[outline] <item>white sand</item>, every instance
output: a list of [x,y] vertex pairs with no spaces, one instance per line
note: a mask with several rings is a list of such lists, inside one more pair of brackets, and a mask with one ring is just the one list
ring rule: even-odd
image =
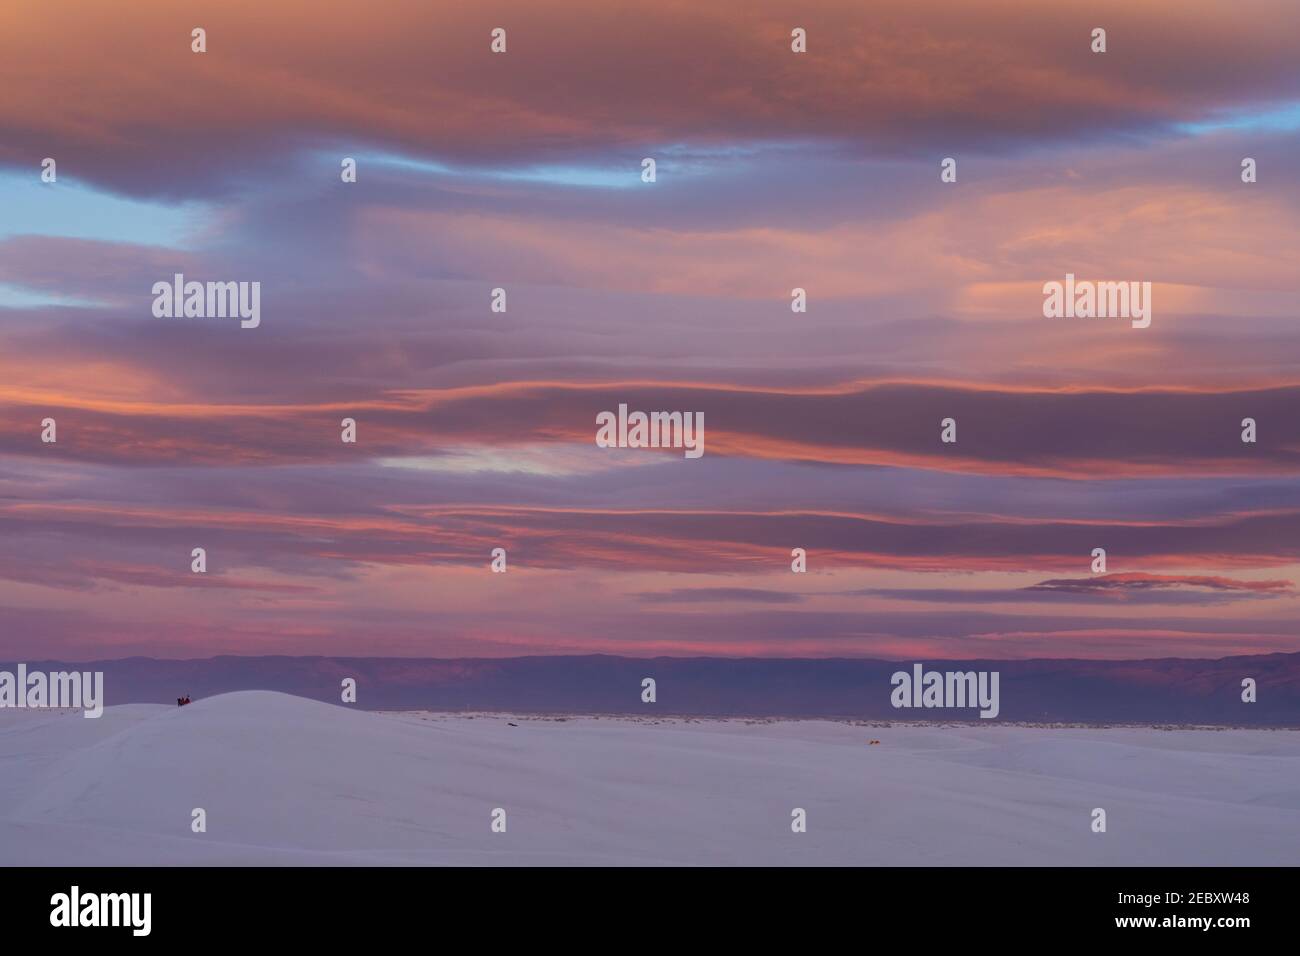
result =
[[[662,721],[601,718],[544,719],[369,713],[269,692],[244,692],[202,700],[184,708],[133,704],[108,708],[98,721],[72,713],[0,711],[0,864],[826,864],[859,865],[1149,864],[1160,865],[1294,864],[1300,860],[1300,733],[1290,731],[908,726],[868,727],[829,722]],[[792,834],[789,814],[796,805],[808,812],[808,833]],[[506,834],[490,833],[490,813],[497,806],[509,814]],[[1106,808],[1108,833],[1090,832],[1090,811]],[[207,810],[207,833],[190,832],[191,809]]]

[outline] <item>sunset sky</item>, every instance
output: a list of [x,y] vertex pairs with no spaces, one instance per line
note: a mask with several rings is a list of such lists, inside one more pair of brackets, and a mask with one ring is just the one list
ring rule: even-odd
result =
[[[115,3],[56,0],[0,10],[0,659],[289,654],[476,656],[580,653],[947,658],[1223,656],[1300,649],[1300,11],[1296,0],[809,3],[381,0],[331,9],[298,0],[133,0],[129,19]],[[596,447],[596,415],[619,407],[704,412],[706,453]],[[1152,282],[1154,321],[1044,318],[1042,285],[1065,277]],[[193,280],[261,282],[261,322],[153,317],[151,287],[178,272]],[[791,573],[791,548],[808,550],[808,574]],[[958,420],[957,444],[939,442],[942,418]],[[790,52],[791,28],[807,29],[808,53]],[[1092,549],[1107,549],[1108,575],[1091,574]],[[508,550],[508,574],[488,569],[494,547]],[[489,51],[492,28],[507,29],[508,53]],[[939,182],[942,158],[957,159],[958,182]],[[357,419],[358,443],[340,442],[342,418]],[[190,572],[192,548],[207,549],[208,573]],[[508,290],[508,312],[489,311],[492,288]],[[1258,443],[1241,443],[1242,418],[1257,419]],[[357,159],[357,183],[340,181],[341,158]],[[1090,52],[1092,28],[1107,29],[1107,53]],[[808,313],[791,312],[792,288],[807,289]],[[57,419],[57,444],[41,443],[43,418]],[[191,53],[192,28],[207,30],[207,53]],[[1258,183],[1241,182],[1242,158],[1257,161]],[[657,182],[641,182],[642,158],[656,158]],[[43,158],[57,160],[57,183],[41,182]]]

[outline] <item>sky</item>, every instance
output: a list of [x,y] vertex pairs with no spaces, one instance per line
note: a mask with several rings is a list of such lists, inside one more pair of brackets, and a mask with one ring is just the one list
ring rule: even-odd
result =
[[[1293,0],[811,3],[382,0],[332,9],[296,0],[135,0],[128,15],[116,4],[58,1],[0,8],[0,660],[296,654],[460,657],[587,653],[928,659],[1213,657],[1300,647],[1300,188],[1300,7]],[[1043,316],[1043,284],[1065,278],[1152,283],[1152,323]],[[596,446],[596,415],[619,408],[703,413],[706,453]],[[262,321],[154,316],[152,286],[180,272],[191,281],[259,281]],[[494,27],[508,31],[504,55],[489,49]],[[793,28],[807,30],[807,53],[791,52]],[[490,570],[492,549],[506,549],[507,573]],[[340,441],[342,419],[357,421],[357,442]],[[791,311],[792,289],[806,289],[807,312]],[[807,551],[807,573],[791,572],[794,548]],[[206,30],[207,52],[191,52],[193,28]],[[206,549],[207,572],[191,571],[193,548]],[[939,441],[946,417],[956,419],[957,442]],[[42,419],[56,419],[57,442],[42,442]],[[1095,27],[1106,29],[1107,52],[1091,52]],[[490,310],[494,288],[507,290],[507,311]],[[1256,160],[1257,182],[1242,182],[1243,158]],[[1257,421],[1257,441],[1240,440],[1245,417]]]

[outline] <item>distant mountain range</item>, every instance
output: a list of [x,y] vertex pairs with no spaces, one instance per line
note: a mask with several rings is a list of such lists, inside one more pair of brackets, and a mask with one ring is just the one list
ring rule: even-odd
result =
[[[847,718],[893,720],[979,720],[974,709],[895,709],[891,704],[891,674],[912,669],[913,662],[859,659],[693,658],[634,658],[596,655],[465,659],[222,656],[195,660],[136,658],[79,663],[27,660],[28,670],[103,670],[106,703],[149,702],[172,703],[183,694],[198,698],[236,690],[274,690],[339,704],[343,679],[357,680],[357,707],[365,709],[415,709],[564,714],[605,714]],[[1001,721],[1191,724],[1300,727],[1300,653],[1206,659],[953,661],[924,660],[926,671],[998,671]],[[1257,703],[1242,702],[1242,679],[1253,678],[1257,685]],[[656,703],[642,703],[642,680],[648,676],[656,681]]]

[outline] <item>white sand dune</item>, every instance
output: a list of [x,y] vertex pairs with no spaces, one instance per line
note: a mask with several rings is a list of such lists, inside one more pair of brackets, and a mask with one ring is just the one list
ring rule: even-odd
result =
[[[764,864],[917,865],[1139,864],[1212,865],[1295,864],[1300,858],[1300,733],[1287,731],[1042,728],[1003,725],[862,727],[831,722],[653,721],[601,718],[546,719],[374,714],[269,692],[225,694],[184,707],[111,706],[98,721],[70,713],[0,711],[0,864]],[[807,809],[808,833],[791,833],[791,808]],[[1108,833],[1090,832],[1093,807],[1108,811]],[[490,832],[491,811],[507,810],[507,833]],[[191,833],[191,810],[207,811],[207,833]]]

